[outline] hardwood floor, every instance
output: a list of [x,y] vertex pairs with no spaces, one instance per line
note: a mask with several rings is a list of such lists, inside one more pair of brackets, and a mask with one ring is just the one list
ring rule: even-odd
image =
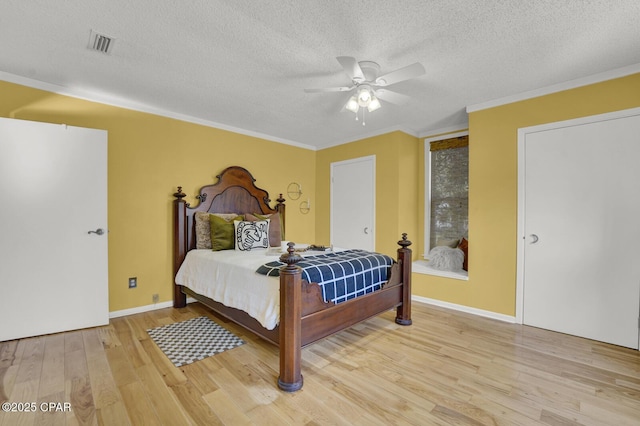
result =
[[[0,343],[0,402],[35,403],[36,412],[0,412],[0,425],[181,425],[185,424],[212,425],[386,425],[390,424],[437,425],[640,425],[640,352],[530,327],[505,323],[422,304],[413,303],[413,327],[395,325],[392,311],[303,349],[304,389],[291,395],[276,389],[278,362],[277,348],[216,317],[198,303],[179,310],[169,308],[112,320],[109,326]],[[146,329],[206,314],[247,341],[244,345],[177,369],[147,336]]]

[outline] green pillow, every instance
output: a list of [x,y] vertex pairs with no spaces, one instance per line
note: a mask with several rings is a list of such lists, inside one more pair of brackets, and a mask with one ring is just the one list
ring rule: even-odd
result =
[[237,216],[228,220],[218,216],[211,214],[209,218],[211,230],[211,243],[213,251],[232,249],[235,247],[234,240],[234,220],[240,221],[244,220],[242,215]]

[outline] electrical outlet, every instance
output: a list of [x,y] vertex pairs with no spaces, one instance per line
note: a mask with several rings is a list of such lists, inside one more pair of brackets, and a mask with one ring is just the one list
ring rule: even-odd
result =
[[154,294],[153,293],[152,298],[153,303],[158,303],[159,301],[159,294]]
[[128,281],[128,286],[131,290],[131,288],[136,288],[137,286],[137,277],[130,277]]

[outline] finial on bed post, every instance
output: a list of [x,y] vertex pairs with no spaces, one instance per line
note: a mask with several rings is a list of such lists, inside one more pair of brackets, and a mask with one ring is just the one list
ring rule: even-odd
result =
[[295,243],[293,242],[287,242],[287,252],[280,256],[280,261],[287,264],[287,268],[295,267],[294,265],[299,262],[303,258],[301,256],[295,253],[295,247],[294,249]]
[[295,265],[302,259],[300,255],[296,254],[294,248],[295,243],[289,242],[287,252],[280,257],[281,261],[287,264],[280,269],[280,312],[279,335],[280,361],[280,373],[278,379],[278,387],[287,392],[293,392],[302,388],[303,380],[301,373],[301,331],[302,301],[301,284],[302,269]]
[[398,240],[398,246],[399,244],[402,248],[406,248],[411,245],[412,245],[412,242],[407,239],[407,233],[402,233],[402,238],[399,242]]
[[[187,250],[187,231],[186,208],[188,205],[184,199],[186,194],[182,192],[182,186],[177,186],[177,192],[173,194],[174,198],[174,247],[174,278],[185,257]],[[186,306],[186,296],[182,291],[182,285],[174,285],[174,307],[178,308]]]
[[402,233],[402,239],[397,243],[401,247],[397,250],[398,256],[398,260],[402,273],[402,281],[403,285],[402,296],[402,304],[397,307],[397,313],[395,322],[401,325],[412,325],[411,312],[411,282],[412,250],[408,247],[413,243],[407,239],[407,233]]
[[182,187],[180,186],[177,187],[177,192],[173,194],[174,196],[175,197],[180,200],[186,196],[186,194],[182,192]]

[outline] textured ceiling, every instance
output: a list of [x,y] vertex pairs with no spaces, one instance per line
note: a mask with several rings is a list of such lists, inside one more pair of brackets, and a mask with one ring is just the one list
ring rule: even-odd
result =
[[[136,105],[279,141],[321,148],[400,128],[418,136],[467,123],[465,107],[640,63],[640,0],[534,0],[402,0],[343,1],[151,0],[3,0],[0,6],[0,71],[60,86],[72,91],[127,105]],[[378,62],[382,74],[419,61],[425,67],[426,75],[388,87],[412,98],[402,107],[385,103],[381,109],[367,115],[366,126],[354,120],[354,114],[340,111],[347,99],[347,93],[305,93],[302,89],[348,85],[349,80],[336,59],[337,55]],[[91,29],[117,39],[109,56],[86,49]]]

